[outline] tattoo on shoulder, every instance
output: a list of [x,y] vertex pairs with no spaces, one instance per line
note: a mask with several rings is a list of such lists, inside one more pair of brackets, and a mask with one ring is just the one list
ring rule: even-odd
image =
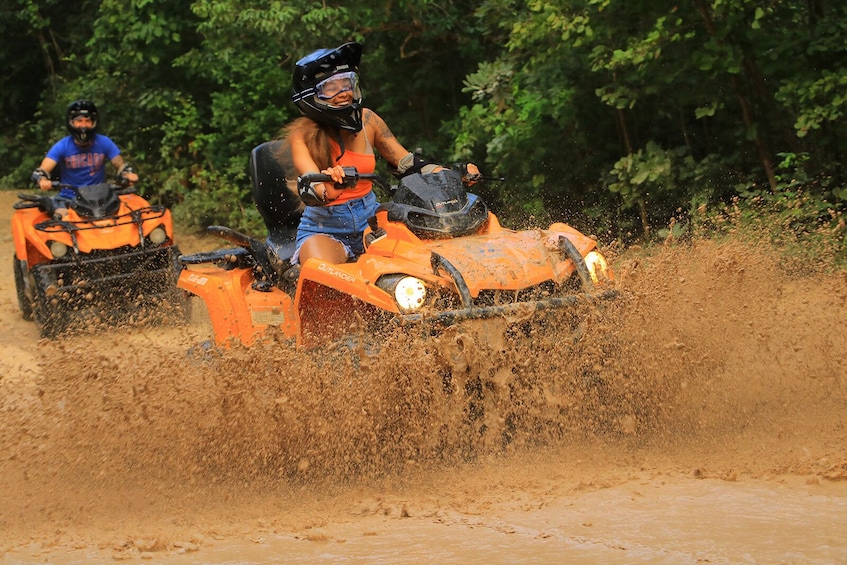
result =
[[379,136],[385,139],[390,139],[395,137],[391,131],[386,123],[381,119],[379,119],[376,125],[378,130]]

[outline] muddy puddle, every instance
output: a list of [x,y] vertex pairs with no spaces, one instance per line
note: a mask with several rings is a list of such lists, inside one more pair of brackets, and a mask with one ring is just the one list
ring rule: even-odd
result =
[[[203,306],[195,303],[189,325],[117,328],[55,341],[39,340],[34,325],[20,319],[11,269],[0,274],[0,563],[154,562],[159,563],[554,563],[847,563],[847,281],[844,274],[810,274],[787,268],[765,250],[735,241],[670,245],[650,258],[621,260],[617,266],[620,298],[600,308],[583,306],[560,317],[466,326],[429,339],[402,334],[386,335],[378,357],[331,350],[302,353],[273,340],[251,349],[202,354],[195,346],[211,337]],[[0,245],[12,256],[11,235],[4,233]],[[4,194],[0,209],[10,212],[11,196]]]

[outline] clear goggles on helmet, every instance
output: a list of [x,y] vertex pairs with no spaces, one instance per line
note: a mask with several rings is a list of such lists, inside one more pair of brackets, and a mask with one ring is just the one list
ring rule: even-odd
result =
[[[357,73],[353,71],[335,74],[320,82],[315,87],[315,95],[318,100],[328,105],[333,106],[331,100],[342,93],[351,92],[354,100],[361,100],[361,91],[359,85],[359,78]],[[342,106],[347,104],[346,101]]]
[[69,122],[72,124],[78,120],[83,119],[88,120],[91,124],[96,123],[95,118],[88,113],[80,113],[70,117]]

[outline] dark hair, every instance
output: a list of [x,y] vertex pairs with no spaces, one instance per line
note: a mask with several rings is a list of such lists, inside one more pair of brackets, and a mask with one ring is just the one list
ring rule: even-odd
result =
[[330,134],[329,127],[319,123],[307,117],[302,117],[296,119],[284,127],[279,136],[283,141],[277,155],[286,170],[294,170],[293,159],[289,139],[293,133],[302,137],[310,154],[321,171],[334,165],[331,157]]

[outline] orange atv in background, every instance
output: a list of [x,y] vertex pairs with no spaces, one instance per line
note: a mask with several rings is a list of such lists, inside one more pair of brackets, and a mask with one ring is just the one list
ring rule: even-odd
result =
[[151,204],[136,193],[136,188],[105,184],[76,187],[54,183],[54,188],[71,188],[77,197],[61,203],[69,207],[63,217],[56,216],[57,199],[20,193],[11,222],[15,248],[14,273],[19,305],[24,319],[36,321],[41,337],[54,337],[67,328],[104,320],[110,325],[144,312],[176,311],[187,304],[185,293],[176,288],[180,251],[174,244],[173,227],[170,211],[164,206]]
[[[308,347],[342,339],[354,331],[376,332],[390,323],[428,324],[436,328],[468,319],[478,319],[566,307],[586,298],[611,298],[616,292],[607,286],[612,276],[594,240],[559,222],[547,228],[517,231],[503,228],[479,197],[467,192],[458,173],[448,170],[428,175],[412,174],[401,179],[397,187],[390,187],[377,175],[356,175],[354,168],[345,172],[348,177],[373,179],[391,192],[391,200],[380,205],[365,234],[366,252],[351,263],[331,264],[312,257],[301,266],[290,264],[302,202],[286,184],[286,173],[273,155],[277,142],[268,142],[253,149],[250,161],[254,200],[268,227],[269,238],[277,254],[265,242],[220,226],[210,226],[209,231],[239,246],[185,256],[177,286],[203,299],[210,315],[216,343],[221,347],[236,342],[249,346],[272,327],[298,345]],[[303,177],[306,182],[332,181],[327,175],[313,174]]]

